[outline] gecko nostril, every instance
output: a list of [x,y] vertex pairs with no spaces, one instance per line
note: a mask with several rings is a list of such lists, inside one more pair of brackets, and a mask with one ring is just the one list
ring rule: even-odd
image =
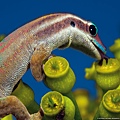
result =
[[72,27],[75,27],[75,24],[72,20],[70,24]]

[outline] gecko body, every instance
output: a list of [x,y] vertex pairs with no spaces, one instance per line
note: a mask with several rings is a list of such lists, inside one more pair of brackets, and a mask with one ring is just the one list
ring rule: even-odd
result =
[[99,60],[105,57],[104,53],[105,55],[106,50],[99,37],[97,33],[97,28],[92,22],[86,21],[74,15],[66,13],[55,13],[57,14],[52,14],[41,17],[26,24],[16,30],[10,34],[0,42],[0,97],[2,97],[10,95],[13,89],[13,88],[16,84],[26,72],[29,64],[30,64],[30,68],[33,75],[35,79],[39,81],[43,79],[42,66],[42,62],[48,57],[49,57],[52,51],[57,48],[66,47],[71,47],[79,50]]

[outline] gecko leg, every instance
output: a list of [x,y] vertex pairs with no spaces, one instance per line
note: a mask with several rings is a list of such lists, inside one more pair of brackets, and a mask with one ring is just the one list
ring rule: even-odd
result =
[[40,44],[35,50],[31,58],[30,63],[30,67],[32,74],[37,81],[43,80],[44,76],[43,69],[42,68],[43,62],[46,58],[50,56],[52,50],[51,50],[49,46],[48,48],[46,44]]
[[36,113],[30,115],[26,108],[23,104],[17,97],[13,96],[6,96],[8,97],[0,98],[0,120],[1,118],[1,117],[5,117],[6,115],[11,114],[15,116],[17,120],[42,120],[42,117],[39,111]]
[[18,120],[29,120],[30,116],[26,108],[25,107],[20,101],[17,97],[13,96],[6,96],[8,97],[0,98],[0,117],[4,117],[9,114],[13,114],[17,119]]

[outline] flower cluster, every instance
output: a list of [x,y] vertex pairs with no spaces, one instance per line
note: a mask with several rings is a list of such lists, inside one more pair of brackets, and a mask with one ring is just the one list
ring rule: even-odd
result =
[[110,58],[107,60],[104,59],[102,62],[102,64],[99,64],[99,61],[93,63],[91,67],[92,68],[87,68],[85,69],[86,73],[85,78],[88,79],[95,80],[97,88],[100,88],[98,89],[98,93],[101,91],[102,91],[102,95],[99,94],[97,95],[101,95],[97,97],[100,99],[99,102],[100,103],[98,109],[94,118],[96,120],[102,118],[107,119],[119,119],[120,117],[120,39],[117,39],[114,45],[110,47],[111,53],[112,51],[115,57],[116,58]]

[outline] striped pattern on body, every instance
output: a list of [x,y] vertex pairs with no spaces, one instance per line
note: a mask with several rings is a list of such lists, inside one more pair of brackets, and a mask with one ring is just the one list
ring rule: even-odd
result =
[[[18,82],[25,73],[30,62],[31,58],[34,53],[34,51],[40,47],[41,45],[41,50],[45,49],[49,51],[46,52],[50,52],[55,49],[63,45],[68,42],[69,42],[69,38],[73,37],[75,33],[79,35],[79,31],[82,39],[87,41],[87,37],[84,37],[84,33],[85,34],[89,35],[88,27],[88,22],[78,17],[71,14],[63,13],[58,13],[56,14],[52,14],[45,16],[39,18],[19,28],[6,37],[0,44],[0,97],[10,95],[11,92],[16,83]],[[96,52],[93,54],[98,54],[97,57],[100,57],[99,53],[95,47],[90,47],[93,46],[91,42],[89,47],[89,45],[88,44],[88,48]],[[71,26],[71,22],[72,20],[76,24],[76,28],[73,29]],[[98,41],[101,45],[102,43],[98,38]],[[91,37],[95,39],[96,35],[95,37]],[[78,45],[79,43],[81,44],[79,40]],[[42,46],[43,43],[44,46]]]

